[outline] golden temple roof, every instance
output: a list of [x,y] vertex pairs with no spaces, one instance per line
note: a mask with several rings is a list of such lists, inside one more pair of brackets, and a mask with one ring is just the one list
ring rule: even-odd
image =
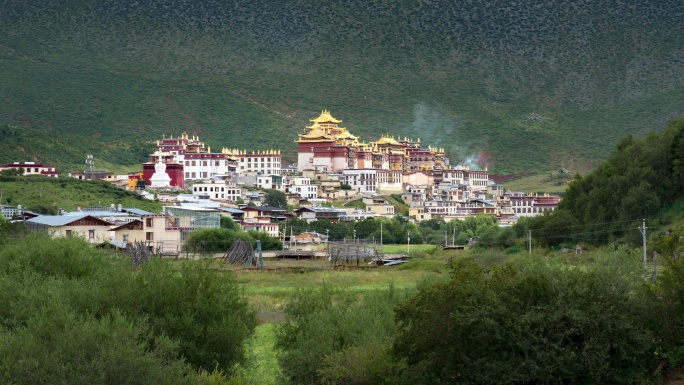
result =
[[378,141],[374,142],[375,144],[386,145],[400,145],[394,138],[387,136],[382,136]]
[[300,139],[306,139],[310,140],[315,139],[322,139],[331,140],[334,138],[333,137],[329,135],[324,131],[319,128],[314,128],[316,129],[312,129],[309,133],[305,134],[300,134]]
[[314,123],[341,123],[342,121],[343,120],[338,120],[331,116],[329,110],[323,110],[318,118],[313,119],[309,120]]

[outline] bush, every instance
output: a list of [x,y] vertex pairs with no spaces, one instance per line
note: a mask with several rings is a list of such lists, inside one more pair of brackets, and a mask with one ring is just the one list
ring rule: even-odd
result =
[[[287,321],[276,331],[276,349],[280,350],[279,361],[284,375],[292,384],[314,384],[321,383],[325,380],[343,383],[376,384],[389,372],[393,364],[388,353],[388,348],[395,331],[392,308],[399,302],[399,295],[392,289],[382,290],[359,297],[353,293],[325,286],[319,290],[297,291],[285,309]],[[343,363],[372,357],[372,362],[359,362],[348,368]]]
[[511,265],[486,270],[471,260],[462,260],[454,263],[451,281],[422,289],[420,294],[397,307],[398,333],[393,347],[397,359],[406,359],[408,377],[412,383],[449,383],[455,381],[477,384],[496,383],[520,384],[529,383],[635,383],[647,380],[653,365],[654,341],[649,330],[643,325],[645,306],[633,295],[640,283],[640,278],[633,274],[620,274],[615,271],[596,269],[581,270],[541,264],[521,270]]
[[[139,383],[185,383],[195,370],[219,370],[231,375],[236,365],[245,362],[245,341],[256,328],[256,315],[249,305],[233,274],[229,272],[209,270],[207,265],[191,262],[175,265],[163,260],[154,259],[136,271],[131,269],[129,260],[92,247],[80,238],[64,238],[50,239],[46,234],[32,234],[22,238],[9,240],[0,250],[0,327],[0,368],[5,383]],[[40,375],[30,382],[26,375]],[[34,372],[24,372],[29,366]]]
[[1,382],[8,384],[70,384],[74,383],[91,384],[194,384],[190,367],[179,358],[177,345],[166,337],[162,336],[150,339],[150,331],[143,322],[130,322],[119,311],[98,319],[88,314],[79,315],[63,307],[53,304],[41,308],[24,326],[0,331],[0,361],[3,369],[0,373]]

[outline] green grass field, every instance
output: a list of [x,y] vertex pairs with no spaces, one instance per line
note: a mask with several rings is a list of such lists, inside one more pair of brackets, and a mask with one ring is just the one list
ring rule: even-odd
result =
[[[241,369],[241,378],[251,384],[276,384],[280,373],[273,345],[275,341],[275,328],[284,318],[283,308],[295,291],[318,288],[324,285],[330,285],[359,293],[388,288],[391,284],[395,289],[409,292],[415,290],[417,285],[448,279],[448,261],[465,255],[458,252],[445,252],[440,250],[430,254],[434,249],[434,245],[414,245],[411,249],[424,256],[413,258],[407,264],[391,267],[370,267],[357,270],[333,270],[325,260],[305,260],[265,261],[266,271],[220,266],[234,270],[250,302],[258,312],[260,323],[249,344],[251,363],[249,367]],[[406,252],[405,245],[385,245],[385,252]]]
[[566,181],[572,176],[568,175],[562,175],[554,172],[525,177],[507,182],[504,183],[504,188],[511,191],[518,191],[528,193],[541,193],[560,194],[564,193],[568,185]]
[[53,178],[34,176],[26,177],[0,177],[0,203],[14,206],[21,205],[26,210],[49,214],[56,215],[59,209],[74,211],[80,206],[86,207],[91,206],[107,206],[120,204],[127,208],[138,208],[153,212],[161,212],[162,205],[158,202],[148,200],[143,198],[135,192],[124,190],[113,186],[106,182],[96,181],[84,181],[64,176],[57,178]]

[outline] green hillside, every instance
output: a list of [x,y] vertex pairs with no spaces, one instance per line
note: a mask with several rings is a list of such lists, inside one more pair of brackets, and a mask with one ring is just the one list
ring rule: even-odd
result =
[[24,209],[42,214],[57,215],[60,209],[67,211],[74,211],[79,207],[121,205],[126,208],[138,208],[156,213],[161,212],[162,206],[159,202],[150,201],[136,193],[115,187],[106,182],[98,181],[85,181],[72,178],[53,178],[37,176],[14,177],[0,176],[0,204],[13,205],[11,206],[21,205]]
[[32,140],[30,147],[13,141],[0,152],[0,161],[33,160],[57,163],[63,172],[78,169],[90,151],[99,165],[122,167],[138,164],[153,147],[149,142],[164,134],[195,133],[211,145],[252,149],[283,148],[286,160],[294,160],[296,134],[325,107],[365,141],[386,133],[422,139],[423,143],[445,148],[453,163],[474,162],[500,175],[521,175],[556,169],[589,170],[605,157],[624,134],[642,135],[663,128],[666,121],[684,112],[684,77],[681,67],[684,56],[684,3],[676,1],[564,1],[560,0],[486,1],[278,1],[171,1],[57,0],[51,2],[0,0],[0,123]]

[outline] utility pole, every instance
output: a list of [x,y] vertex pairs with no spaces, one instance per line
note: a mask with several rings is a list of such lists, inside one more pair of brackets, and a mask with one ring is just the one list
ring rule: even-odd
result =
[[643,258],[644,268],[647,269],[647,248],[646,231],[647,227],[646,226],[645,219],[642,219],[642,227],[638,228],[642,234],[643,238]]
[[380,245],[384,244],[383,243],[383,231],[382,222],[380,222]]
[[410,256],[410,231],[407,231],[407,256]]
[[444,246],[447,247],[448,245],[448,234],[446,228],[445,231],[445,241]]
[[529,253],[531,256],[532,252],[532,245],[531,230],[528,230],[528,245]]

